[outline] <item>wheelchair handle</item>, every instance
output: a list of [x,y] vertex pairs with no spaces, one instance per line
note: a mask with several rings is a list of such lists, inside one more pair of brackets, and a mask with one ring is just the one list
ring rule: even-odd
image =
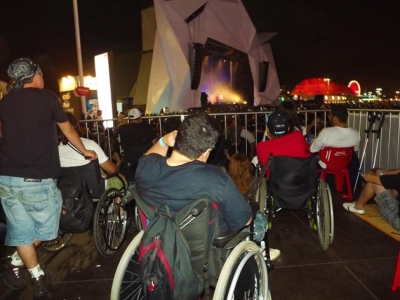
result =
[[131,192],[128,187],[128,189],[126,191],[126,195],[122,197],[120,204],[123,206],[124,206],[133,200],[134,200],[134,196],[132,192]]
[[206,208],[206,203],[207,202],[203,201],[199,203],[191,210],[191,212],[192,216],[196,217],[197,216]]

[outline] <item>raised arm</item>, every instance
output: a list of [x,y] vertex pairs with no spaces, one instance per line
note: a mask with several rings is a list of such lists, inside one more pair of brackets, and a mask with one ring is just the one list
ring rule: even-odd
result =
[[93,160],[97,158],[97,156],[96,152],[91,150],[87,150],[83,144],[78,134],[73,127],[69,121],[68,121],[61,123],[57,123],[57,124],[63,133],[70,143],[74,146],[80,151],[81,151],[84,156],[89,157],[90,157],[89,160]]
[[166,157],[168,150],[169,147],[173,147],[175,143],[175,139],[177,134],[177,130],[175,130],[165,135],[158,140],[144,155],[149,155],[147,154],[156,153]]

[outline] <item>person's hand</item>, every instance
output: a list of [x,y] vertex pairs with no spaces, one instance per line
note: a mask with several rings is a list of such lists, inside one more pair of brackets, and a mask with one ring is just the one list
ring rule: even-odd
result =
[[97,153],[95,151],[91,150],[86,150],[83,154],[85,158],[91,161],[97,159]]

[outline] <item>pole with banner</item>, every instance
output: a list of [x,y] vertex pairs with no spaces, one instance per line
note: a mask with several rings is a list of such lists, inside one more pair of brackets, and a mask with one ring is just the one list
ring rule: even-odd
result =
[[[73,2],[74,23],[75,27],[76,51],[77,50],[78,69],[79,79],[79,85],[82,86],[84,85],[83,68],[82,59],[81,48],[80,35],[79,22],[78,7],[77,0],[72,0]],[[82,116],[86,117],[87,112],[86,103],[86,97],[82,93],[81,98],[81,106]]]

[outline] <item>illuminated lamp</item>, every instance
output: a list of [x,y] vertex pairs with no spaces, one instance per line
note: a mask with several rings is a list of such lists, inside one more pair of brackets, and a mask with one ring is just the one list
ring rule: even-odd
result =
[[[109,58],[110,60],[109,53],[104,53],[95,56],[95,67],[97,83],[97,93],[99,108],[103,113],[103,119],[113,119],[112,98],[110,77]],[[106,121],[108,127],[113,127],[113,121]]]

